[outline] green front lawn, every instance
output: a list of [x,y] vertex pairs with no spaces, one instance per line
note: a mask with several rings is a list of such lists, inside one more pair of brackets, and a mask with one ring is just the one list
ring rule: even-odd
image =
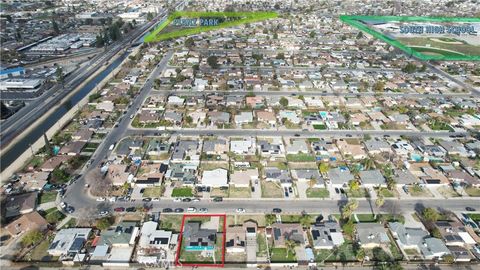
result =
[[359,188],[358,190],[354,190],[348,189],[346,190],[347,194],[348,197],[359,198],[367,197],[366,196],[366,192],[364,188]]
[[393,197],[395,197],[394,193],[386,188],[382,187],[378,189],[377,190],[377,194],[382,196],[386,198]]
[[301,153],[299,154],[288,154],[287,157],[287,161],[292,162],[313,162],[315,161],[315,157],[309,154]]
[[271,251],[271,261],[274,262],[292,262],[296,261],[296,257],[294,252],[293,251],[289,251],[287,255],[287,249],[285,248],[272,248]]
[[261,181],[262,195],[263,198],[283,198],[284,194],[283,193],[283,189],[277,184],[273,182],[267,181]]
[[329,191],[325,188],[308,188],[306,191],[307,198],[328,198],[329,196]]
[[54,201],[56,200],[57,192],[58,191],[44,191],[40,194],[39,199],[39,204],[41,204]]
[[171,195],[173,197],[193,197],[193,191],[191,187],[183,187],[181,188],[174,188]]
[[159,187],[149,187],[145,188],[143,193],[143,197],[156,198],[158,198],[162,196],[164,191],[164,188],[161,186],[157,186]]
[[476,188],[470,187],[469,188],[465,188],[465,192],[470,196],[475,197],[480,197],[480,188]]

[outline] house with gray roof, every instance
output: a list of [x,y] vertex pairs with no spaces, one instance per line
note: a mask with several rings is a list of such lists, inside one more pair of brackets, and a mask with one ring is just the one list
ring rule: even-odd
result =
[[386,141],[381,139],[372,139],[364,142],[366,150],[371,154],[379,154],[383,152],[391,152],[391,148],[390,144]]
[[308,153],[308,148],[306,142],[303,140],[293,140],[291,144],[286,147],[287,148],[286,150],[287,154],[295,154],[304,153]]
[[230,123],[230,114],[226,112],[212,111],[214,112],[209,112],[208,115],[209,118],[211,123],[214,124],[225,124]]
[[389,244],[390,240],[382,224],[376,223],[356,223],[356,238],[361,247],[372,249],[370,248],[380,247]]
[[176,125],[180,125],[182,121],[183,118],[182,113],[180,113],[176,111],[171,110],[167,110],[164,114],[164,116],[163,118],[168,121],[172,122]]
[[[174,149],[172,155],[172,161],[180,161],[184,160],[187,156],[191,156],[191,154],[196,154],[198,149],[199,145],[198,141],[190,140],[181,140],[177,142],[176,142],[174,146]],[[189,153],[189,155],[186,154]]]
[[318,169],[314,168],[316,169],[298,169],[292,170],[292,177],[297,180],[300,181],[309,181],[313,179],[317,181],[318,185],[324,186],[324,181],[319,172]]
[[291,187],[292,185],[292,179],[289,174],[288,170],[280,170],[279,168],[275,167],[267,167],[264,169],[265,175],[265,180],[268,181],[274,181],[279,182],[282,186],[287,187]]
[[332,249],[341,245],[345,242],[341,229],[339,225],[336,221],[327,221],[315,225],[310,228],[313,241],[313,248],[318,249]]
[[217,236],[217,231],[212,229],[203,228],[201,227],[202,223],[197,221],[190,221],[185,224],[185,227],[183,233],[183,240],[185,244],[185,249],[188,253],[188,251],[213,251],[215,247]]
[[191,186],[196,184],[197,182],[197,173],[196,175],[197,166],[189,164],[177,163],[173,163],[169,168],[165,174],[166,178],[171,180],[172,181],[180,181],[183,185],[187,185]]
[[333,168],[328,171],[328,183],[334,187],[341,187],[348,184],[348,182],[354,179],[354,175],[350,173],[349,169],[345,167],[339,167],[337,168]]
[[405,227],[404,224],[397,222],[390,222],[388,225],[391,232],[398,245],[402,250],[409,249],[416,249],[419,253],[422,245],[423,245],[424,239],[430,237],[428,232],[420,228],[415,228]]
[[378,170],[369,170],[367,171],[360,171],[359,174],[362,185],[367,187],[371,187],[386,186],[386,181],[384,177],[380,171]]
[[394,173],[393,178],[397,184],[402,186],[405,185],[410,185],[417,184],[420,182],[419,181],[418,177],[408,170],[402,169],[394,169]]
[[444,255],[451,254],[449,250],[442,240],[433,237],[429,237],[424,239],[423,243],[419,246],[421,254],[422,254],[425,260],[431,260],[438,259],[444,256]]
[[253,122],[253,113],[251,112],[241,112],[237,115],[235,115],[235,124],[240,125],[245,123],[249,123]]

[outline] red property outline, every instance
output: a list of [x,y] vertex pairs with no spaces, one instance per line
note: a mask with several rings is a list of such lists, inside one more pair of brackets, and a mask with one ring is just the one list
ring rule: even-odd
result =
[[[226,214],[183,214],[182,221],[181,225],[179,238],[177,244],[177,251],[175,261],[175,266],[182,266],[203,267],[216,267],[223,268],[225,264],[225,255],[226,233],[227,228],[226,223]],[[179,262],[182,243],[183,237],[183,233],[185,221],[187,218],[196,217],[206,217],[204,216],[211,217],[223,217],[223,224],[222,255],[222,262],[217,264],[201,263],[181,263]]]

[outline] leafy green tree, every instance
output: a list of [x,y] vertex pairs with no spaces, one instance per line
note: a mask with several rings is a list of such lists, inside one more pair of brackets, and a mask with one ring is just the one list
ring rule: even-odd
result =
[[55,183],[66,183],[69,179],[70,175],[63,169],[57,168],[52,171],[52,182]]
[[288,258],[290,251],[293,255],[296,245],[298,244],[294,241],[289,239],[285,241],[286,251],[287,251],[286,254],[286,258]]
[[445,263],[452,264],[454,263],[455,259],[453,256],[454,255],[449,254],[445,254],[447,255],[442,256],[442,259]]
[[58,222],[64,218],[64,216],[60,211],[56,210],[52,212],[48,214],[47,214],[45,218],[48,223],[53,224]]
[[56,32],[54,33],[58,35],[60,32],[59,27],[57,23],[53,18],[52,20],[52,26],[54,32]]
[[194,47],[195,45],[193,38],[190,37],[186,39],[185,42],[185,47],[189,48],[190,49]]
[[377,207],[382,207],[384,205],[385,201],[384,197],[382,195],[378,195],[376,200],[375,203]]
[[325,162],[321,162],[323,163],[320,163],[319,167],[319,171],[323,174],[326,174],[329,170],[329,164]]
[[403,72],[411,74],[415,72],[417,69],[416,65],[412,63],[409,63],[404,67],[402,69]]
[[55,72],[55,75],[57,82],[61,83],[63,86],[64,82],[64,76],[65,78],[64,73],[62,67],[58,66]]
[[149,21],[153,20],[154,17],[153,13],[149,12],[147,14],[147,20]]
[[309,34],[310,39],[311,38],[314,38],[316,35],[315,31],[312,30]]
[[422,215],[425,220],[431,222],[436,222],[440,217],[440,213],[439,215],[438,211],[433,208],[429,207],[430,208],[426,208],[422,211]]
[[276,222],[276,216],[273,214],[269,214],[265,215],[265,221],[267,225],[270,225]]
[[279,102],[283,107],[287,107],[289,103],[288,99],[284,98],[286,97],[281,97],[281,100],[280,98]]
[[103,230],[107,229],[113,225],[113,219],[110,217],[105,217],[103,218],[98,220],[96,226],[98,229]]
[[344,233],[348,236],[353,239],[354,238],[355,228],[355,223],[351,219],[342,225],[342,229]]
[[30,230],[32,231],[28,231],[23,237],[21,241],[21,244],[26,247],[34,245],[40,242],[43,238],[43,233],[38,230]]
[[95,44],[97,48],[103,47],[105,43],[105,41],[102,34],[100,34],[96,36],[96,40]]
[[358,203],[356,200],[352,200],[350,201],[342,207],[341,211],[341,215],[344,220],[348,220],[353,213],[358,207]]
[[350,189],[350,190],[355,191],[359,190],[360,188],[360,183],[356,180],[350,180],[348,184]]
[[219,67],[218,60],[217,56],[210,56],[207,58],[207,62],[210,67],[214,69],[217,69]]

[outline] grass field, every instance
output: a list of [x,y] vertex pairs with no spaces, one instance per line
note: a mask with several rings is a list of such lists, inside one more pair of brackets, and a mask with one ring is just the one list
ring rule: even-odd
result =
[[[239,25],[249,23],[275,18],[279,15],[275,12],[194,12],[178,11],[173,13],[164,21],[160,24],[148,35],[144,39],[145,42],[153,42],[165,40],[196,34],[207,31],[215,30]],[[170,31],[165,33],[161,33],[175,18],[200,18],[202,17],[209,18],[239,18],[236,20],[226,21],[215,26],[204,26],[180,29],[176,31]]]
[[344,22],[370,35],[404,51],[407,54],[418,58],[425,61],[430,60],[455,60],[476,61],[480,61],[480,49],[478,45],[468,44],[463,40],[452,39],[448,36],[440,37],[435,36],[435,38],[425,35],[421,37],[400,37],[396,38],[393,33],[385,33],[375,27],[370,25],[369,22],[383,22],[387,23],[404,22],[412,22],[416,23],[421,22],[426,23],[449,24],[476,23],[480,22],[480,18],[470,17],[438,17],[392,16],[358,16],[343,15],[339,18]]

